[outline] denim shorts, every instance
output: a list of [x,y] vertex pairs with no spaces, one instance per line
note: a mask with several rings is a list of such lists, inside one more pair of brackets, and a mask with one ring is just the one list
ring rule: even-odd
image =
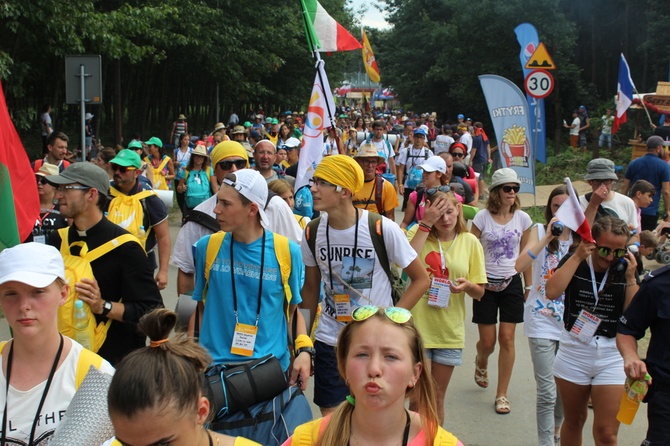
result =
[[426,349],[425,351],[426,357],[432,361],[432,362],[447,366],[458,366],[462,365],[462,353],[463,349],[453,348],[443,348],[439,349]]
[[321,408],[331,408],[336,406],[343,401],[350,392],[346,384],[340,376],[337,366],[336,349],[334,347],[319,341],[315,341],[314,345],[316,353],[314,361],[314,403]]

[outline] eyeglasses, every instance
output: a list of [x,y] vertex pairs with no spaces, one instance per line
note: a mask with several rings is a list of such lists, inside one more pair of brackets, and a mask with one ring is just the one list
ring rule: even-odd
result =
[[426,190],[426,194],[431,196],[438,192],[450,192],[452,188],[448,185],[442,185],[444,186],[434,187],[430,188]]
[[36,181],[38,184],[45,185],[49,184],[45,177],[40,175],[36,175]]
[[425,135],[421,134],[416,134],[415,133],[414,138],[425,138]]
[[365,164],[378,164],[379,162],[379,160],[375,157],[359,157],[358,160],[360,163]]
[[403,324],[408,322],[413,317],[410,311],[404,308],[398,307],[379,307],[371,305],[366,305],[354,309],[351,315],[353,321],[360,322],[368,319],[380,311],[383,311],[387,318],[398,324]]
[[315,177],[310,179],[309,178],[309,183],[310,187],[316,187],[320,189],[324,187],[334,187],[336,190],[336,192],[340,192],[342,190],[342,186],[336,185],[327,181]]
[[241,159],[240,160],[228,161],[222,161],[217,164],[222,170],[228,170],[232,169],[233,165],[238,169],[242,169],[246,168],[247,164],[247,160]]
[[619,259],[624,257],[627,251],[625,248],[612,249],[608,247],[596,245],[597,251],[599,256],[604,258],[612,254],[615,259]]
[[591,181],[595,182],[593,183],[600,184],[604,184],[609,185],[613,183],[615,181],[612,179],[596,179]]
[[452,157],[457,158],[462,158],[464,157],[464,153],[457,152],[453,152],[452,155]]
[[86,186],[66,185],[59,185],[56,189],[57,192],[63,193],[68,190],[79,190],[86,191],[92,188]]
[[518,193],[520,189],[520,186],[517,185],[513,186],[508,185],[504,185],[503,187],[502,185],[502,190],[506,193],[511,193],[509,192],[513,191],[516,193]]
[[125,166],[121,166],[116,164],[110,164],[110,168],[111,167],[113,171],[117,171],[117,170],[121,173],[125,173],[128,171],[133,171],[138,169],[134,167]]

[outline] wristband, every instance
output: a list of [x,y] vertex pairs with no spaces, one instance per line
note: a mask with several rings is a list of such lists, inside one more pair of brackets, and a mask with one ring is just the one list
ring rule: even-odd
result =
[[301,349],[306,347],[309,348],[313,348],[313,343],[311,339],[308,335],[304,334],[302,334],[297,336],[294,342],[294,351],[297,351],[296,352]]
[[630,287],[638,284],[637,283],[636,281],[630,281],[632,282],[627,282],[625,285],[625,287]]
[[528,248],[527,253],[533,260],[537,259],[537,256],[533,254],[531,250],[529,249]]
[[432,230],[425,225],[418,224],[418,230],[422,231],[423,232],[429,233]]
[[532,290],[532,286],[526,286],[524,289],[529,291]]
[[422,221],[418,222],[419,226],[424,228],[428,230],[429,232],[432,228],[433,227],[426,224]]

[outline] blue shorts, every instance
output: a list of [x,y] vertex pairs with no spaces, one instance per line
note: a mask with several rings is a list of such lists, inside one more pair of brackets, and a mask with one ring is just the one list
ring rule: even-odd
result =
[[331,346],[319,341],[315,341],[314,345],[316,352],[314,363],[314,403],[321,408],[331,408],[336,406],[345,400],[346,396],[350,394],[350,390],[339,374],[335,347]]
[[463,349],[453,348],[443,348],[439,349],[425,349],[425,353],[427,358],[433,362],[441,365],[450,366],[458,366],[462,365],[462,353]]

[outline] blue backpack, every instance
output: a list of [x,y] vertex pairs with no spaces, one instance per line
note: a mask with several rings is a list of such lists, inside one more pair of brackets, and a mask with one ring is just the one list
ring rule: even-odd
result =
[[425,161],[428,156],[428,150],[422,147],[420,155],[411,155],[411,152],[408,153],[407,160],[405,166],[405,172],[407,180],[406,179],[407,188],[412,189],[416,189],[422,181],[422,177],[423,171],[419,168],[420,162],[418,163],[415,161],[408,173],[407,168],[407,164],[411,158],[416,158],[423,157]]
[[187,189],[185,199],[187,208],[192,209],[207,199],[212,195],[211,190],[208,172],[204,170],[200,170],[196,171],[190,171],[186,181]]
[[305,185],[295,192],[294,199],[294,214],[306,217],[312,218],[314,213],[313,206],[314,208],[313,198],[310,190],[309,185]]

